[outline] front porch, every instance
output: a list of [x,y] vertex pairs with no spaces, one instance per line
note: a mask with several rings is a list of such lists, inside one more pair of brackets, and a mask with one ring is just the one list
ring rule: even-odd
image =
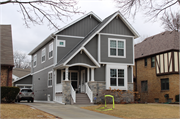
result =
[[[93,93],[89,87],[88,82],[93,81],[94,81],[94,68],[96,67],[88,66],[90,67],[86,66],[88,65],[84,66],[80,65],[82,66],[71,66],[62,67],[56,70],[55,71],[56,78],[55,81],[55,101],[62,103],[66,103],[73,104],[79,102],[76,100],[80,98],[76,95],[83,94],[79,96],[82,97],[84,97],[84,103],[86,98],[86,101],[88,98],[89,102],[89,103],[93,103]],[[85,95],[87,95],[87,99],[86,96]],[[84,93],[84,96],[83,95]]]

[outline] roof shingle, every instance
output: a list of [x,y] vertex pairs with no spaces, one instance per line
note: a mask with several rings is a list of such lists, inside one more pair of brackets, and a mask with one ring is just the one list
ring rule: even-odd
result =
[[0,44],[1,60],[0,64],[3,65],[14,65],[13,58],[13,51],[12,40],[11,25],[0,25],[0,39],[1,43]]
[[135,59],[141,58],[155,54],[160,53],[165,51],[174,50],[178,50],[180,49],[179,45],[180,41],[180,33],[179,33],[176,31],[166,31],[164,32],[147,38],[143,41],[140,43],[135,45]]

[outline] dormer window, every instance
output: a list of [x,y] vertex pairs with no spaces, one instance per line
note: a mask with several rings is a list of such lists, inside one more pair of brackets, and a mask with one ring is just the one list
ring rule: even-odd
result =
[[125,50],[126,43],[124,39],[119,39],[109,38],[108,41],[108,56],[110,57],[125,58],[126,57],[126,53],[125,55],[126,52],[126,48]]
[[44,48],[43,50],[42,48],[41,59],[41,63],[44,63],[45,62],[46,52],[46,48]]
[[49,58],[50,60],[53,56],[53,42],[49,44]]

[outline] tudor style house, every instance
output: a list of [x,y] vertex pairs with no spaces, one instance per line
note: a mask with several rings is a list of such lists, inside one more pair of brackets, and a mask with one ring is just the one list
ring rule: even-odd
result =
[[0,57],[1,71],[1,86],[12,86],[12,69],[14,66],[13,55],[13,51],[12,38],[11,25],[0,25],[0,55],[1,59]]
[[180,51],[180,33],[176,31],[167,31],[147,38],[143,41],[140,43],[135,45],[135,60],[134,75],[135,79],[134,84],[135,84],[134,89],[139,92],[141,101],[144,102],[175,102],[175,95],[179,94],[179,73],[180,54],[179,49]]
[[[32,67],[31,72],[33,84],[33,88],[35,95],[35,100],[43,100],[54,101],[59,102],[64,104],[73,103],[93,103],[95,97],[99,94],[104,90],[111,88],[111,89],[128,90],[133,90],[133,75],[134,55],[134,38],[137,38],[139,35],[122,15],[119,11],[112,14],[103,20],[102,20],[96,15],[92,12],[85,15],[49,36],[29,53],[32,57]],[[83,98],[85,100],[80,100]]]

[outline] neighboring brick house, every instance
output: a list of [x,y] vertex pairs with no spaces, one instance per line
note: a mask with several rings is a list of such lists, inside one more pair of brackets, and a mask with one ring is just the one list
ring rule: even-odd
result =
[[[142,42],[136,45],[135,46],[135,65],[133,73],[134,73],[134,90],[139,92],[141,101],[144,102],[175,102],[175,95],[179,95],[179,71],[180,55],[179,48],[180,36],[179,38],[180,33],[176,31],[167,31],[147,38]],[[166,93],[169,97],[170,98],[165,98],[164,96]]]
[[0,60],[1,68],[1,86],[12,86],[12,69],[14,65],[13,60],[13,55],[12,40],[11,25],[0,25],[0,43],[1,41],[0,45],[1,61]]

